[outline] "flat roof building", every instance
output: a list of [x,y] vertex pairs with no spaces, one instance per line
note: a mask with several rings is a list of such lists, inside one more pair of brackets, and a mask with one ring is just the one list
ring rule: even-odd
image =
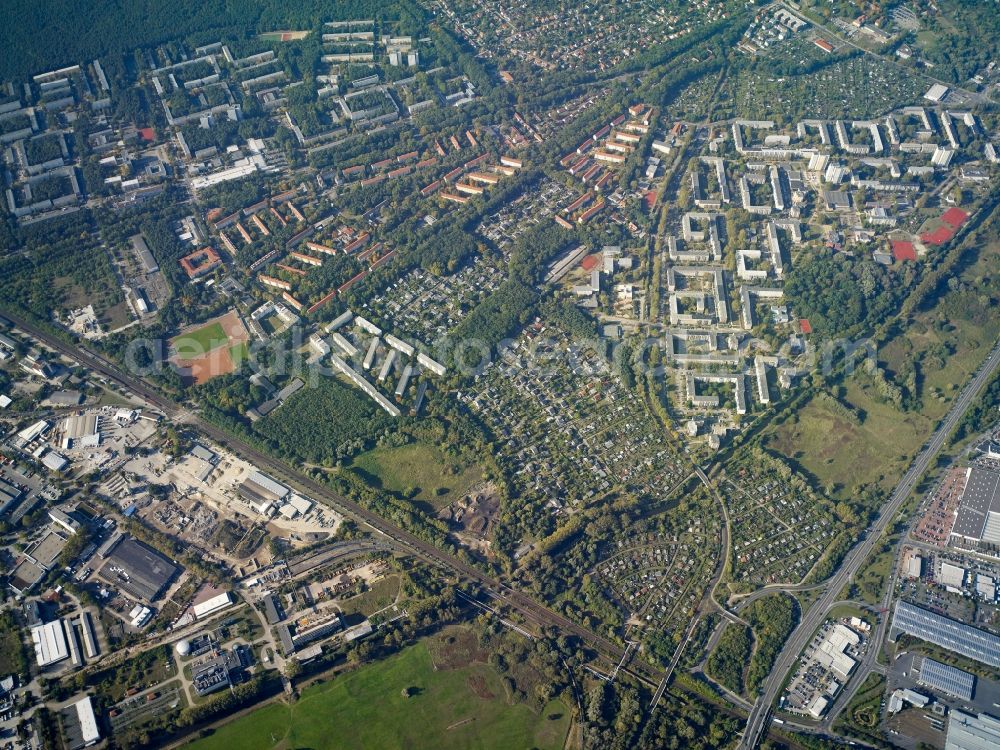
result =
[[192,610],[196,618],[200,619],[230,606],[234,603],[232,596],[228,591],[218,591],[211,587],[195,598]]
[[272,593],[268,593],[262,597],[262,602],[264,606],[265,614],[268,624],[273,625],[281,621],[282,617],[279,611],[276,596]]
[[65,508],[61,507],[51,508],[48,512],[48,516],[52,522],[63,529],[70,534],[75,534],[81,527],[81,523],[73,514],[73,508]]
[[814,660],[833,672],[842,682],[848,678],[856,665],[856,660],[846,653],[847,648],[858,646],[860,639],[859,635],[841,623],[836,623],[823,639],[813,655]]
[[1000,472],[988,469],[974,467],[967,470],[966,484],[951,535],[970,541],[1000,544]]
[[150,547],[132,538],[124,538],[108,556],[99,574],[101,578],[110,584],[117,586],[131,596],[148,601],[153,601],[160,595],[179,570],[178,566]]
[[897,633],[905,633],[995,668],[1000,668],[1000,636],[973,627],[914,605],[904,601],[898,601],[895,607],[890,635],[894,641]]
[[919,683],[933,689],[941,691],[964,700],[971,700],[975,682],[975,676],[967,672],[928,658],[924,658],[917,668],[918,675],[917,679]]
[[942,84],[934,83],[925,94],[924,98],[930,101],[937,103],[941,102],[946,96],[950,88]]
[[144,238],[141,234],[136,234],[130,238],[133,249],[142,264],[146,274],[150,274],[155,273],[158,269],[158,265],[153,256]]
[[60,716],[65,747],[69,750],[78,750],[95,745],[100,741],[101,736],[92,704],[90,696],[83,696],[82,698],[68,705],[59,712]]
[[200,665],[194,672],[192,676],[192,684],[199,695],[204,696],[229,687],[232,683],[233,673],[239,671],[243,665],[239,657],[234,651],[225,651]]
[[1000,720],[984,713],[975,716],[956,710],[951,713],[948,723],[945,745],[945,750],[994,750],[1000,746]]
[[242,498],[263,514],[267,513],[266,509],[284,499],[290,492],[289,488],[258,471],[254,471],[248,477],[238,488],[238,492]]
[[43,668],[68,658],[69,651],[61,620],[56,620],[31,628],[31,636],[38,666]]

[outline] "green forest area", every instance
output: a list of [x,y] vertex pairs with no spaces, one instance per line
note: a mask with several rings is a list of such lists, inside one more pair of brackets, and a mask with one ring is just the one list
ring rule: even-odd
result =
[[[0,6],[0,44],[6,53],[0,58],[0,80],[22,80],[37,72],[109,55],[118,55],[180,37],[189,37],[202,43],[218,39],[220,35],[242,37],[262,31],[290,28],[313,29],[336,14],[337,18],[383,18],[400,6],[369,0],[339,0],[335,3],[318,0],[301,0],[291,3],[280,0],[186,0],[167,4],[148,0],[94,0],[85,4],[65,0],[13,0]],[[37,34],[24,34],[27,29],[39,30]]]

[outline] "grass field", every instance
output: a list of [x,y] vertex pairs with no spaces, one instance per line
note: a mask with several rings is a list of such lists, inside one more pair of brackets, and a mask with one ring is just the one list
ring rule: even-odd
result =
[[891,544],[887,541],[876,548],[853,578],[850,584],[845,587],[852,598],[876,606],[880,604],[893,562],[895,558],[895,543],[899,537],[893,536]]
[[258,37],[263,40],[269,42],[278,42],[297,41],[305,38],[311,33],[307,30],[305,31],[283,31],[267,32],[259,34]]
[[394,603],[399,592],[400,586],[400,577],[395,574],[391,574],[371,584],[368,591],[348,599],[339,602],[340,608],[345,616],[356,614],[370,616]]
[[182,334],[171,340],[171,344],[177,352],[179,359],[193,359],[205,353],[213,350],[221,346],[229,344],[230,340],[220,322],[213,322],[201,328]]
[[[436,509],[441,509],[462,496],[468,489],[482,478],[480,468],[471,466],[461,467],[458,461],[451,459],[435,446],[424,443],[415,443],[399,447],[374,449],[358,456],[352,466],[391,492],[402,493],[411,488],[419,490],[415,496],[418,501],[428,503]],[[451,471],[457,467],[459,471]]]
[[[186,746],[194,750],[256,750],[305,748],[324,750],[343,748],[429,750],[475,748],[479,750],[561,749],[570,724],[570,711],[560,702],[552,702],[538,714],[524,704],[509,705],[500,675],[491,667],[480,662],[453,669],[434,669],[427,646],[421,642],[390,658],[334,680],[307,688],[295,704],[272,703],[223,727],[210,736]],[[404,689],[410,689],[411,697],[403,697]]]
[[931,308],[917,312],[905,330],[880,348],[879,358],[891,372],[898,373],[906,369],[911,361],[920,362],[920,379],[921,412],[933,420],[942,417],[962,385],[978,367],[994,342],[1000,329],[1000,310],[994,302],[1000,294],[1000,241],[981,246],[977,255],[950,281],[948,290]]
[[880,703],[884,696],[886,683],[885,679],[882,675],[873,673],[867,677],[843,713],[835,726],[838,731],[856,732],[866,737],[882,739],[877,734],[880,714]]
[[258,322],[261,327],[265,332],[269,336],[275,335],[281,328],[282,324],[278,316],[272,314],[261,318]]
[[249,357],[249,352],[247,342],[239,342],[239,343],[231,347],[229,351],[230,356],[236,369],[239,369],[242,363],[246,361]]
[[833,487],[835,498],[849,497],[856,485],[874,483],[889,489],[904,471],[911,457],[932,431],[932,422],[927,418],[915,413],[903,413],[891,405],[877,402],[855,378],[846,383],[846,403],[865,412],[865,420],[859,423],[839,413],[821,399],[813,398],[792,419],[771,428],[766,433],[768,447],[790,458],[812,475],[824,487]]
[[768,446],[792,458],[824,486],[834,485],[836,499],[848,499],[857,485],[875,482],[888,490],[933,429],[996,340],[1000,324],[1000,242],[992,238],[968,251],[959,261],[938,295],[929,295],[932,305],[916,311],[902,329],[878,350],[879,363],[899,385],[907,384],[916,362],[916,385],[905,385],[916,392],[918,401],[907,413],[875,398],[864,374],[846,379],[844,403],[866,415],[860,423],[837,411],[837,406],[815,397],[793,418],[768,430]]
[[171,359],[187,384],[201,384],[215,377],[237,371],[248,357],[248,333],[236,310],[223,315],[175,336],[170,343],[174,352]]

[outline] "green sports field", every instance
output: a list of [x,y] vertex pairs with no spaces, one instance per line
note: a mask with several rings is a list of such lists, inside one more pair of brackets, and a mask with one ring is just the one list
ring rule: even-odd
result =
[[221,346],[229,344],[229,339],[222,326],[219,322],[213,322],[201,328],[180,335],[172,340],[171,344],[181,359],[192,359]]
[[237,370],[249,357],[249,352],[247,342],[239,342],[239,343],[231,347],[229,351],[232,360]]
[[[454,669],[435,669],[427,647],[422,642],[390,658],[326,683],[308,687],[294,704],[272,703],[217,730],[214,734],[186,746],[192,750],[257,750],[307,748],[312,750],[369,749],[441,750],[439,748],[489,750],[561,749],[570,725],[570,712],[563,703],[555,700],[538,713],[526,704],[509,704],[500,675],[488,664],[476,663]],[[409,688],[412,695],[404,698],[403,690]]]

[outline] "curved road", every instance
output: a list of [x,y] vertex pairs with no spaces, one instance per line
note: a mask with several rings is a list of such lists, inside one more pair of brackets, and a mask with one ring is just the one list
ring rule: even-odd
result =
[[786,642],[773,667],[765,689],[751,711],[740,747],[741,750],[754,750],[768,729],[771,708],[785,677],[816,630],[824,620],[831,606],[836,603],[839,593],[864,562],[915,486],[977,395],[987,383],[1000,361],[1000,341],[994,346],[974,377],[964,388],[937,429],[901,479],[877,519],[868,529],[862,541],[851,549],[832,578],[828,579],[825,592],[810,608]]

